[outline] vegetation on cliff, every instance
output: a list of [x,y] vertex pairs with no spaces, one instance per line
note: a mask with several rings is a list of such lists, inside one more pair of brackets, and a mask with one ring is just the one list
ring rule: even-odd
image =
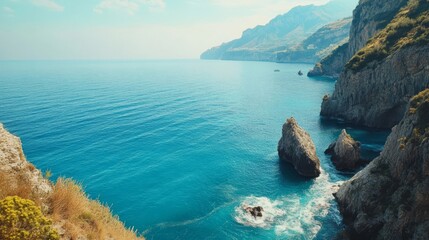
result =
[[4,239],[17,240],[22,239],[45,240],[55,240],[59,239],[58,233],[52,226],[52,221],[44,216],[40,208],[33,201],[15,196],[9,196],[0,201],[0,239]]
[[25,159],[20,140],[4,129],[1,123],[0,126],[0,239],[10,240],[15,239],[59,239],[114,239],[118,240],[143,239],[136,236],[136,232],[131,229],[127,229],[117,216],[112,215],[110,208],[96,200],[91,200],[84,192],[81,186],[72,180],[60,178],[54,183],[43,177],[39,170]]
[[[408,111],[402,120],[392,131],[386,142],[383,152],[366,167],[352,178],[341,186],[335,196],[344,219],[354,239],[427,239],[429,212],[429,162],[429,143],[427,134],[428,118],[429,90],[425,90],[411,99]],[[422,135],[416,135],[416,131],[420,134],[425,131],[426,136]]]
[[410,0],[406,7],[402,8],[392,21],[382,30],[372,38],[370,39],[365,47],[358,51],[346,65],[346,68],[355,71],[365,68],[370,63],[376,61],[381,61],[398,50],[413,45],[423,45],[429,43],[429,0]]
[[[411,99],[409,113],[412,114],[417,114],[417,121],[415,126],[413,132],[411,139],[410,139],[412,143],[417,144],[427,140],[429,137],[429,89],[426,89],[415,96]],[[405,144],[409,142],[405,139]]]

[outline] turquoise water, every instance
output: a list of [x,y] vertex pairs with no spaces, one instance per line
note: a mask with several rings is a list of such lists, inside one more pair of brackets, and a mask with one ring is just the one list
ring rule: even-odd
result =
[[[71,177],[82,183],[89,194],[112,206],[112,210],[129,226],[133,226],[148,239],[331,239],[343,226],[331,194],[333,183],[347,179],[352,175],[337,172],[323,152],[338,135],[342,128],[348,128],[349,133],[362,142],[368,156],[380,151],[388,133],[356,129],[343,124],[319,120],[320,102],[324,94],[332,92],[335,81],[328,79],[312,79],[297,75],[298,70],[306,71],[311,65],[269,63],[185,60],[181,61],[87,62],[0,62],[0,121],[13,133],[21,137],[27,158],[39,168],[53,171],[53,178],[61,176]],[[315,142],[323,170],[322,176],[314,180],[304,180],[296,174],[290,165],[279,163],[276,150],[284,120],[292,115],[308,131]],[[244,204],[259,204],[267,210],[263,220],[248,219],[239,207]]]

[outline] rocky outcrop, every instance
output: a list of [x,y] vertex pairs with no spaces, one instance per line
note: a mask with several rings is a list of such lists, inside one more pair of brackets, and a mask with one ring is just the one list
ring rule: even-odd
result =
[[320,162],[316,154],[316,149],[314,144],[309,134],[305,130],[298,126],[298,124],[294,118],[289,118],[283,126],[282,132],[282,136],[278,144],[278,153],[281,160],[291,163],[299,174],[303,176],[312,178],[320,176]]
[[245,208],[245,211],[252,215],[254,218],[261,217],[263,216],[262,212],[264,211],[263,207],[259,206],[253,207],[249,206]]
[[399,51],[390,56],[381,63],[375,63],[360,71],[356,72],[352,70],[345,71],[337,82],[332,96],[325,98],[322,104],[321,115],[333,118],[341,118],[354,124],[379,128],[390,128],[397,124],[403,116],[409,98],[425,88],[429,87],[429,46],[414,46]]
[[384,149],[379,157],[374,160],[366,167],[351,179],[343,184],[335,195],[345,222],[349,227],[351,234],[357,239],[427,239],[429,231],[429,89],[413,98],[404,118],[393,130],[388,138]]
[[406,7],[402,8],[388,25],[371,39],[346,65],[345,71],[341,75],[336,84],[334,92],[331,97],[324,98],[321,111],[322,116],[343,119],[348,122],[359,125],[381,128],[391,128],[401,120],[409,98],[429,86],[429,23],[429,2],[425,1],[410,0]]
[[359,164],[361,160],[360,157],[360,143],[356,141],[348,134],[347,134],[346,130],[342,130],[340,135],[336,142],[332,143],[329,147],[324,153],[328,154],[332,156],[332,161],[335,166],[338,170],[352,170],[356,168]]
[[320,63],[316,63],[316,64],[313,69],[308,72],[307,76],[311,77],[318,76],[323,76],[338,77],[340,72],[343,70],[345,62],[347,62],[350,57],[348,53],[348,42],[347,42],[342,45],[338,46],[332,53],[323,59],[322,59]]
[[200,59],[206,59],[235,60],[256,61],[277,61],[277,52],[283,51],[295,45],[299,44],[326,24],[331,23],[339,19],[345,18],[350,16],[356,4],[357,0],[333,0],[322,6],[311,5],[294,7],[288,12],[282,15],[276,17],[266,24],[244,31],[241,37],[232,41],[224,43],[221,45],[210,49],[201,54]]
[[[42,202],[52,190],[52,187],[49,181],[42,177],[42,173],[26,160],[24,155],[21,142],[19,138],[13,135],[6,130],[0,122],[0,181],[2,186],[6,186],[14,192],[22,191],[26,190],[25,195],[32,195],[33,198],[37,198]],[[0,197],[5,197],[3,196],[5,190],[4,188],[0,188]]]
[[[145,240],[141,237],[137,237],[135,231],[127,228],[120,221],[117,216],[112,215],[109,209],[97,201],[90,200],[83,191],[80,186],[75,184],[72,180],[59,178],[55,184],[43,177],[40,170],[27,161],[23,152],[22,145],[20,139],[8,132],[0,122],[0,200],[12,196],[16,196],[25,201],[30,200],[35,203],[37,207],[41,207],[43,214],[52,221],[53,226],[59,235],[60,239],[78,239],[82,240],[93,239],[138,239]],[[17,227],[17,232],[27,228],[27,224],[22,228],[18,226],[29,219],[22,218],[12,221]],[[4,232],[0,232],[0,239],[4,239],[4,236],[9,236],[9,231]],[[32,221],[36,213],[31,211],[26,213]],[[54,239],[47,237],[43,239]]]
[[[401,7],[405,6],[408,0],[360,0],[358,5],[353,13],[353,20],[350,31],[349,42],[347,45],[332,54],[321,61],[321,65],[322,73],[318,75],[339,76],[344,66],[354,54],[364,46],[370,38],[385,27],[394,17]],[[318,71],[311,71],[310,75],[315,75]]]

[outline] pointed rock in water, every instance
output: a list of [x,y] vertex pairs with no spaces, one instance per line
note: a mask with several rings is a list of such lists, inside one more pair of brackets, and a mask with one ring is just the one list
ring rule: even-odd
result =
[[357,167],[360,161],[360,143],[356,141],[347,133],[345,129],[343,129],[337,141],[331,144],[325,152],[327,154],[332,155],[331,159],[333,163],[338,170],[351,170]]
[[283,126],[282,133],[282,137],[278,144],[278,153],[281,160],[291,163],[299,174],[303,176],[308,177],[314,178],[320,176],[320,162],[316,154],[316,149],[314,144],[309,134],[305,130],[298,126],[298,124],[292,116]]

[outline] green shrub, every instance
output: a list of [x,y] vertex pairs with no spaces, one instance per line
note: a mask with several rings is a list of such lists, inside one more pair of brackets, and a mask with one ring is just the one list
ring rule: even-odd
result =
[[403,48],[414,45],[424,45],[429,44],[429,2],[426,0],[410,0],[407,6],[401,9],[391,22],[382,30],[371,39],[368,41],[367,45],[355,54],[346,65],[346,68],[354,71],[358,71],[368,66],[369,63],[374,62],[380,62],[396,51]]
[[9,196],[0,201],[0,239],[9,240],[31,239],[34,240],[56,240],[60,238],[56,230],[52,228],[52,222],[43,215],[40,208],[31,200],[21,198],[17,196]]

